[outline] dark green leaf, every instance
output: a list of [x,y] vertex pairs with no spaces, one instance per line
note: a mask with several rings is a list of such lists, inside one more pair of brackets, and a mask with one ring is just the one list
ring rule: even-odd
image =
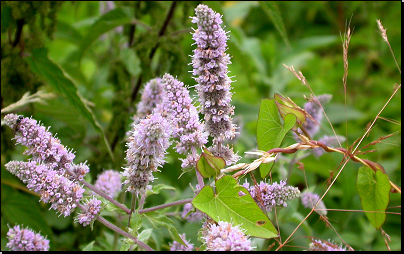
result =
[[78,93],[76,87],[72,81],[64,75],[62,69],[48,58],[46,49],[40,48],[32,51],[32,55],[29,57],[27,59],[33,72],[46,80],[48,84],[54,87],[57,91],[66,96],[70,104],[77,109],[84,118],[88,120],[96,131],[101,135],[109,153],[112,159],[114,159],[112,152],[108,143],[105,135],[100,125],[91,110],[86,104]]
[[280,34],[287,46],[290,47],[286,31],[281,15],[275,2],[269,1],[259,1],[260,4],[265,13],[267,14],[274,24],[277,30]]
[[10,7],[8,6],[2,6],[1,11],[1,31],[2,33],[6,31],[9,27],[9,26],[14,20],[12,16],[12,11]]
[[[41,231],[43,235],[48,235],[52,241],[53,234],[51,229],[42,215],[38,206],[39,202],[38,201],[34,202],[31,198],[27,197],[27,195],[23,195],[17,191],[14,191],[2,200],[1,204],[1,208],[2,216],[7,219],[7,221],[11,223],[11,227],[16,224],[30,227],[31,229],[37,232]],[[56,212],[55,209],[51,211]],[[48,203],[47,206],[51,206]]]
[[148,190],[147,192],[147,196],[150,195],[155,194],[159,194],[161,190],[167,189],[171,190],[175,190],[175,188],[174,187],[163,184],[160,184],[153,186],[152,190]]
[[[242,225],[241,227],[246,230],[247,235],[263,238],[271,238],[279,236],[276,230],[267,216],[258,206],[244,187],[240,186],[234,178],[230,176],[225,176],[216,181],[216,194],[210,186],[205,186],[195,198],[192,202],[195,208],[203,212],[216,221],[224,221],[233,223],[233,225]],[[241,192],[245,194],[240,196]]]
[[55,38],[62,39],[75,44],[79,44],[82,39],[82,35],[70,24],[62,21],[63,20],[59,20],[56,25]]
[[95,242],[96,241],[93,241],[91,242],[82,249],[82,251],[92,251],[93,250],[93,246]]
[[366,215],[373,226],[378,230],[385,221],[386,217],[385,211],[389,202],[390,183],[387,175],[381,171],[376,171],[364,166],[359,169],[358,174],[357,187],[361,200],[362,207]]
[[113,29],[117,27],[131,22],[132,18],[130,14],[124,9],[120,8],[116,8],[101,16],[92,26],[88,31],[88,33],[82,38],[78,52],[78,60],[80,60],[82,56],[85,51],[91,44],[94,41],[100,36],[106,32]]
[[156,212],[148,212],[150,213],[145,213],[140,216],[142,216],[146,218],[151,223],[154,228],[166,227],[168,230],[172,238],[176,241],[184,245],[186,244],[183,241],[180,237],[176,228],[173,221],[169,219],[166,215]]

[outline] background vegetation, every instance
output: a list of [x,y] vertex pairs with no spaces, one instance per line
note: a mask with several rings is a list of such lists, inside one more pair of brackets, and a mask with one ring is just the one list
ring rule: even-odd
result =
[[[251,158],[244,157],[244,152],[256,148],[256,125],[260,100],[278,93],[289,97],[302,107],[305,102],[304,96],[310,97],[310,92],[282,63],[302,71],[316,96],[325,93],[334,95],[332,101],[325,105],[325,110],[337,134],[347,136],[344,148],[364,134],[366,125],[372,121],[390,96],[401,77],[389,48],[380,35],[376,20],[382,21],[398,63],[401,67],[401,7],[398,1],[342,2],[338,1],[265,3],[256,1],[236,2],[213,1],[155,2],[145,1],[117,2],[113,4],[101,1],[85,2],[13,2],[1,1],[1,109],[18,100],[27,92],[43,91],[52,95],[43,99],[47,104],[36,103],[28,104],[13,112],[35,118],[51,128],[64,145],[76,151],[76,163],[87,161],[91,170],[86,180],[92,183],[103,169],[114,169],[120,171],[124,164],[125,136],[136,110],[143,84],[154,77],[170,73],[191,87],[195,85],[191,73],[190,56],[194,47],[191,32],[195,26],[189,17],[194,15],[194,8],[202,2],[222,14],[230,38],[227,51],[232,57],[232,63],[229,67],[233,81],[233,104],[235,108],[235,120],[241,128],[241,135],[234,141],[235,149],[243,158],[242,162],[251,162]],[[1,249],[5,250],[7,225],[23,224],[43,233],[51,240],[51,250],[78,250],[93,240],[98,249],[112,249],[114,234],[96,222],[93,230],[73,223],[72,217],[57,217],[55,211],[48,211],[49,204],[38,203],[38,196],[28,191],[20,181],[4,169],[4,164],[11,160],[24,160],[23,147],[15,145],[10,128],[1,126]],[[301,236],[310,236],[342,242],[337,234],[356,250],[387,250],[380,231],[375,230],[361,211],[328,211],[328,217],[335,231],[313,214],[294,235],[295,239],[286,249],[307,248],[309,240]],[[401,186],[401,90],[398,91],[362,144],[366,144],[382,136],[396,134],[371,148],[376,151],[362,156],[383,165],[392,181]],[[162,183],[174,186],[176,191],[167,190],[146,200],[146,207],[193,196],[189,184],[195,185],[196,181],[194,173],[188,173],[177,179],[181,173],[178,155],[170,148],[166,164],[156,176],[155,184]],[[317,159],[311,156],[304,159],[305,173],[294,166],[289,182],[303,191],[307,186],[322,195],[331,172],[336,170],[343,156],[337,154],[326,154]],[[324,199],[327,208],[346,210],[361,210],[360,199],[356,189],[356,176],[359,165],[350,161]],[[388,214],[383,229],[391,238],[389,245],[392,250],[401,250],[401,198],[400,194],[390,194],[389,211],[400,215]],[[282,239],[286,239],[309,212],[295,199],[286,209],[278,210],[277,217]],[[349,22],[353,32],[348,54],[349,70],[346,95],[342,81],[344,71],[341,36],[347,28]],[[72,106],[73,97],[59,88],[70,81],[77,87],[77,91],[93,114],[95,121],[82,110]],[[185,233],[197,247],[196,233],[202,223],[189,223],[173,216],[179,232]],[[169,235],[166,230],[154,231],[156,241],[152,246],[165,251],[168,247]],[[284,178],[286,170],[279,162],[272,171],[273,182]],[[321,132],[314,138],[333,133],[330,125],[323,120]],[[257,246],[269,246],[274,240],[253,239]],[[284,142],[285,146],[294,143],[291,134]],[[175,207],[169,212],[181,212],[183,207]],[[107,149],[103,135],[109,144],[111,152]]]

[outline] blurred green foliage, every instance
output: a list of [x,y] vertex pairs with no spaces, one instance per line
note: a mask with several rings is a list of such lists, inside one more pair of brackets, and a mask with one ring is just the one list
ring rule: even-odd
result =
[[[292,66],[305,76],[313,92],[317,95],[328,93],[334,97],[324,108],[336,134],[347,136],[346,147],[362,136],[368,123],[374,119],[392,93],[401,76],[388,46],[381,36],[376,22],[379,18],[387,30],[388,38],[397,61],[401,67],[401,2],[374,1],[290,2],[260,3],[255,1],[235,2],[216,1],[212,2],[186,1],[181,2],[151,1],[113,2],[17,2],[1,1],[1,109],[14,102],[29,90],[32,94],[40,89],[57,95],[45,104],[28,104],[14,112],[39,120],[61,139],[64,145],[76,151],[76,163],[88,161],[92,172],[85,179],[91,183],[103,169],[114,169],[120,171],[124,164],[125,134],[129,129],[143,85],[151,79],[169,72],[191,87],[191,94],[195,96],[190,54],[194,48],[191,32],[195,26],[189,17],[194,15],[193,9],[202,2],[223,15],[225,30],[230,31],[227,51],[232,57],[229,69],[232,79],[235,120],[241,128],[239,137],[233,143],[243,162],[252,162],[251,158],[244,158],[244,152],[257,148],[256,127],[260,100],[273,97],[274,92],[289,97],[301,107],[305,103],[304,96],[310,97],[310,90],[281,64]],[[14,145],[10,128],[1,126],[1,250],[5,250],[7,225],[22,224],[48,235],[51,242],[51,250],[80,250],[93,240],[96,249],[119,248],[121,241],[114,241],[114,235],[96,221],[93,231],[73,223],[73,219],[58,217],[54,210],[48,211],[48,204],[38,203],[38,196],[27,191],[22,183],[4,169],[4,164],[10,160],[27,159],[22,155],[23,147]],[[309,240],[301,236],[312,236],[341,243],[339,236],[356,250],[387,250],[381,232],[375,230],[362,212],[340,211],[328,211],[328,218],[333,227],[327,227],[315,213],[298,229],[286,250],[294,250],[308,247]],[[383,165],[391,181],[401,187],[401,89],[383,111],[372,130],[362,142],[362,146],[383,136],[396,134],[370,148],[378,151],[361,156]],[[42,76],[33,72],[27,60],[33,51],[43,47],[49,50],[48,56],[76,86],[84,104],[91,109],[94,118],[101,126],[111,147],[115,160],[111,159],[101,135],[73,105]],[[181,173],[178,155],[170,148],[165,163],[154,184],[162,183],[174,186],[176,191],[166,190],[146,200],[145,208],[192,196],[191,184],[195,187],[196,181],[194,174],[190,172],[177,179]],[[300,171],[295,165],[288,183],[303,189],[309,186],[321,195],[326,189],[326,181],[332,171],[336,174],[343,156],[337,154],[326,154],[317,159],[312,156],[303,159],[305,171]],[[361,210],[359,195],[355,187],[359,164],[349,162],[323,200],[328,209]],[[277,211],[277,218],[282,240],[286,239],[310,211],[294,200],[288,207]],[[389,214],[382,228],[391,238],[389,245],[392,250],[401,250],[401,215]],[[342,82],[344,71],[341,37],[349,23],[353,33],[348,52],[349,69],[346,93]],[[196,233],[202,223],[185,223],[178,216],[172,218],[180,234],[186,232],[189,240],[198,246]],[[161,250],[167,250],[170,236],[167,230],[153,230],[150,245]],[[391,193],[388,212],[401,212],[401,196]],[[277,181],[286,177],[284,165],[277,162],[272,171],[272,180]],[[314,139],[334,132],[324,117],[321,130]],[[274,240],[253,239],[258,248],[266,249]],[[289,133],[283,145],[295,142]],[[180,212],[182,207],[173,207],[170,212]],[[106,217],[120,226],[125,223]],[[129,199],[127,194],[125,204],[129,206]],[[125,201],[125,193],[119,199]]]

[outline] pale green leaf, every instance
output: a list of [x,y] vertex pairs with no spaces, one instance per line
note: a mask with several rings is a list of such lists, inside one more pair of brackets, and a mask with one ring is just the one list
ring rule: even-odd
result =
[[234,225],[241,225],[242,228],[246,230],[247,235],[263,238],[273,238],[278,236],[277,231],[265,213],[261,210],[245,188],[241,186],[237,183],[237,180],[230,176],[225,176],[216,181],[216,192],[209,186],[205,186],[195,198],[192,202],[195,208],[205,213],[217,222],[220,221],[230,222]]

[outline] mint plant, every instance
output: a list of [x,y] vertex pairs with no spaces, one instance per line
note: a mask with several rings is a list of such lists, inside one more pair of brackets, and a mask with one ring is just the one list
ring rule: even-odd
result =
[[[45,126],[33,118],[14,113],[7,113],[1,121],[13,132],[15,143],[27,147],[23,154],[29,157],[25,160],[11,160],[4,164],[7,170],[25,184],[27,189],[40,196],[39,200],[64,217],[74,217],[76,228],[90,226],[92,231],[99,222],[114,233],[115,250],[157,250],[186,251],[199,250],[216,251],[223,250],[238,251],[265,250],[274,247],[278,250],[289,244],[299,228],[306,226],[309,216],[316,212],[329,228],[331,224],[328,211],[334,209],[323,202],[345,165],[351,160],[362,165],[357,172],[357,189],[363,209],[371,225],[389,239],[382,227],[385,222],[390,193],[401,193],[401,189],[385,168],[377,162],[366,159],[361,151],[357,149],[362,140],[358,140],[342,149],[346,137],[337,133],[319,138],[326,114],[323,106],[331,101],[332,94],[313,95],[302,107],[286,96],[276,92],[272,98],[261,99],[256,128],[257,148],[241,154],[236,149],[238,143],[232,141],[239,133],[242,138],[241,129],[233,122],[236,108],[232,103],[232,80],[228,75],[231,56],[226,52],[230,38],[223,24],[223,16],[204,4],[198,4],[190,23],[197,24],[192,33],[194,47],[191,63],[193,69],[190,75],[196,82],[192,88],[169,73],[155,77],[146,82],[126,137],[121,138],[127,148],[121,156],[125,161],[120,167],[103,170],[91,184],[91,164],[87,162],[78,162],[74,150],[68,148]],[[331,175],[324,194],[319,195],[310,188],[304,190],[299,186],[294,186],[289,182],[296,172],[291,170],[296,164],[301,171],[305,172],[303,159],[318,159],[326,153],[342,154],[342,159],[337,176]],[[88,106],[78,94],[76,88],[57,65],[50,61],[42,49],[32,52],[31,64],[38,72],[44,62],[56,70],[49,80],[54,85],[62,81],[61,89],[101,135],[112,160],[118,155],[112,153],[111,146]],[[153,196],[175,187],[155,182],[158,171],[161,175],[178,174],[178,179],[185,174],[191,174],[198,184],[190,184],[192,198],[168,197],[169,202],[145,208]],[[12,250],[49,250],[53,243],[28,228],[21,230],[19,225],[9,226],[6,247]],[[347,243],[337,244],[332,239],[324,240],[308,234],[304,236],[311,242],[304,248],[315,251],[332,250],[354,250]],[[173,216],[185,222],[201,225],[194,237],[200,242],[190,242],[188,232],[180,232],[174,221],[168,217]],[[351,35],[349,27],[343,42],[345,72],[343,81],[346,86],[348,71],[348,48]],[[296,228],[286,238],[282,236],[282,223],[295,223]],[[94,241],[101,241],[105,251],[109,246],[106,239],[97,238],[80,249],[85,250],[95,250]],[[307,80],[300,71],[285,65],[303,84],[311,90]],[[163,247],[155,232],[168,231],[170,242]],[[303,207],[311,210],[304,219],[295,214],[299,201]],[[166,165],[179,162],[181,169],[176,172],[166,171]],[[125,14],[123,10],[105,13],[103,17],[106,21],[116,14]],[[388,43],[386,31],[378,20],[383,39]],[[288,173],[282,175],[282,169],[279,165],[289,167]],[[366,148],[388,137],[383,137],[363,147]],[[284,179],[275,180],[271,174],[277,174]],[[175,214],[167,211],[171,208],[176,208]],[[8,112],[14,112],[13,107],[7,107]],[[397,86],[393,96],[401,86]],[[265,239],[261,244],[257,239]]]

